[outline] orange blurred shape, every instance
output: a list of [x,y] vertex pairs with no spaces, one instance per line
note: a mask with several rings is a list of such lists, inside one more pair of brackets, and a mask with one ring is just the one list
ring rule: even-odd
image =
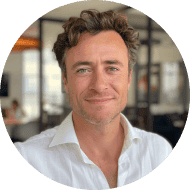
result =
[[35,49],[39,47],[39,40],[36,38],[32,38],[20,37],[17,41],[12,49],[12,51],[22,51],[28,49]]

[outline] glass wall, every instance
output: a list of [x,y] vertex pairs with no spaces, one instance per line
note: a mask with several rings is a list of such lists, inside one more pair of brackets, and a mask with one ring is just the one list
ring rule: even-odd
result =
[[[50,114],[62,114],[63,95],[61,92],[61,71],[56,60],[55,59],[52,52],[50,48],[48,48],[43,50],[44,59],[43,60],[43,109],[49,113]],[[34,118],[38,118],[40,113],[39,112],[39,104],[40,106],[39,97],[39,51],[37,50],[29,50],[23,52],[23,83],[22,81],[23,86],[22,90],[23,100],[23,105],[24,109],[27,114],[28,117]]]

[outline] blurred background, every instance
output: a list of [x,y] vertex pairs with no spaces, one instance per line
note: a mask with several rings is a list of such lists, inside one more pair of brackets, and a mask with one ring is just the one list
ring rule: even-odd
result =
[[189,82],[187,72],[182,58],[179,51],[174,43],[167,33],[156,23],[144,14],[130,7],[118,3],[102,1],[98,2],[90,1],[84,1],[71,4],[55,9],[37,20],[21,35],[15,44],[6,62],[1,80],[1,103],[2,115],[8,132],[12,141],[24,141],[42,131],[60,124],[71,110],[68,97],[64,90],[61,77],[61,72],[52,50],[53,45],[56,40],[58,34],[63,32],[62,25],[66,21],[72,16],[79,16],[81,11],[87,9],[96,9],[101,12],[109,10],[113,10],[127,16],[129,25],[139,31],[141,45],[138,54],[138,59],[133,71],[133,77],[128,96],[128,104],[123,112],[127,117],[133,126],[159,134],[168,140],[174,148],[181,135],[184,128],[188,113],[189,107]]

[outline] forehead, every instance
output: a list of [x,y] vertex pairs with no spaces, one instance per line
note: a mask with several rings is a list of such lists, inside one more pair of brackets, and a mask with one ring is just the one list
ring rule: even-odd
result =
[[122,38],[117,32],[113,31],[103,31],[95,35],[93,35],[89,33],[85,33],[80,36],[77,46],[73,47],[66,52],[66,57],[65,61],[70,63],[71,64],[77,61],[91,61],[99,59],[97,58],[104,59],[113,59],[118,58],[121,60],[128,59],[128,51],[126,46]]

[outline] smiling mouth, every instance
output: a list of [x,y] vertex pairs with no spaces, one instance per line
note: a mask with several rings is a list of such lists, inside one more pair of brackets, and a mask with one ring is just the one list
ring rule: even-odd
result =
[[112,98],[103,98],[101,99],[89,99],[85,100],[88,101],[90,103],[95,104],[106,103],[112,100]]

